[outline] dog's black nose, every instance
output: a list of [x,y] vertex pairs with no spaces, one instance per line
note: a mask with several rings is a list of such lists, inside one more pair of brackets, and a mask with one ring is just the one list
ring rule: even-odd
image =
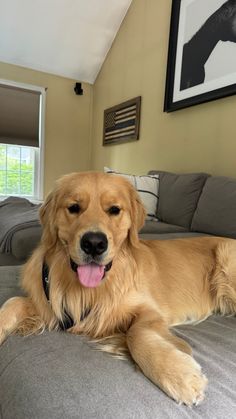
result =
[[107,238],[105,234],[100,232],[87,232],[82,236],[80,244],[81,248],[85,253],[89,255],[96,256],[100,255],[106,251],[108,246],[108,242]]

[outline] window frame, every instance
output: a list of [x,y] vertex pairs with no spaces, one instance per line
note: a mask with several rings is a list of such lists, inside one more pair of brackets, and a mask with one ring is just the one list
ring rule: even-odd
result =
[[[29,198],[30,200],[35,201],[42,201],[44,192],[44,166],[45,144],[45,119],[46,97],[46,88],[39,86],[18,82],[13,81],[4,79],[0,79],[0,84],[13,87],[20,88],[27,90],[35,91],[40,93],[39,114],[39,147],[35,149],[35,165],[34,188],[35,196]],[[4,198],[3,195],[0,199]]]

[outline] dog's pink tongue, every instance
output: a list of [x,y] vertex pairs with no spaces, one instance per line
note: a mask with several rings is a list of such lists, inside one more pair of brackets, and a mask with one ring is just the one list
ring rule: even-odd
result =
[[78,276],[80,281],[83,286],[92,288],[98,286],[102,279],[104,275],[104,271],[105,267],[94,263],[90,263],[90,264],[78,266],[77,270]]

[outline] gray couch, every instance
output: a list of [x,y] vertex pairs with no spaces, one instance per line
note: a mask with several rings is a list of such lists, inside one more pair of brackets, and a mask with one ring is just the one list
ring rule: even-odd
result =
[[[214,316],[197,326],[188,325],[176,328],[175,333],[185,339],[192,346],[195,358],[199,361],[208,377],[209,383],[205,401],[200,405],[192,409],[177,405],[142,375],[130,361],[117,360],[106,354],[93,350],[87,339],[63,333],[45,333],[41,335],[24,338],[12,336],[0,347],[0,417],[4,419],[57,419],[61,418],[102,419],[160,419],[173,418],[236,419],[236,317],[224,318]],[[160,196],[157,210],[158,222],[148,220],[140,234],[141,238],[161,239],[207,235],[219,235],[236,238],[236,180],[227,178],[210,176],[206,174],[177,175],[159,171],[160,175]],[[0,268],[0,304],[11,296],[21,294],[18,284],[19,266],[1,267]]]
[[180,174],[180,175],[168,172],[151,170],[148,174],[154,174],[159,173],[160,178],[159,195],[159,200],[157,210],[157,215],[159,222],[153,221],[147,221],[141,232],[141,236],[150,239],[155,238],[159,239],[185,237],[204,235],[213,235],[236,238],[236,179],[227,177],[213,176],[203,173]]
[[41,235],[41,228],[38,211],[40,206],[38,203],[37,205],[24,198],[11,196],[4,200],[0,201],[0,266],[9,265],[17,265],[24,262],[39,242]]

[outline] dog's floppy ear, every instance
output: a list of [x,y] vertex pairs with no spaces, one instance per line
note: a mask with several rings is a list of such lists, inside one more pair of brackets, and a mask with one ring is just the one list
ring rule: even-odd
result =
[[53,246],[55,243],[57,239],[57,229],[55,224],[56,208],[56,194],[54,191],[50,192],[45,201],[40,208],[39,213],[40,220],[43,227],[43,231],[42,240],[47,243],[49,247]]
[[138,247],[139,243],[139,239],[138,234],[139,230],[143,227],[145,221],[146,213],[145,209],[139,195],[135,189],[131,185],[130,191],[131,213],[131,221],[132,223],[129,232],[129,236],[130,242],[134,247]]

